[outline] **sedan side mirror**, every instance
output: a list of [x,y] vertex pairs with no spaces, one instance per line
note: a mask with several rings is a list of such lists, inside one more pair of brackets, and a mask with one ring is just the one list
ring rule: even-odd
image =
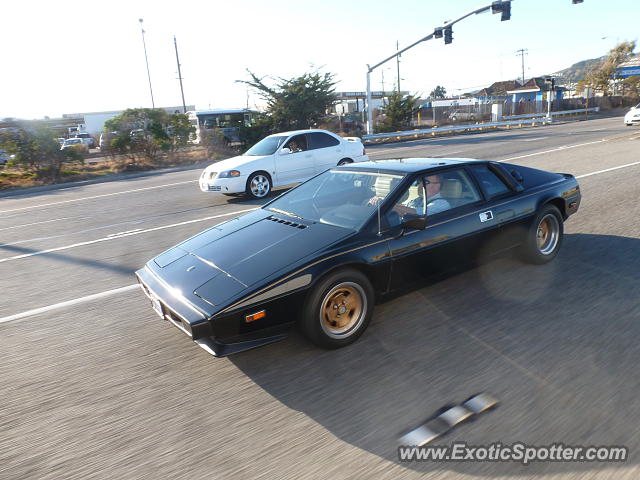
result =
[[407,228],[417,230],[424,230],[427,224],[427,220],[425,216],[413,215],[405,215],[401,224],[403,228]]
[[285,147],[281,149],[280,153],[286,155],[286,154],[290,154],[291,152],[291,150],[287,147]]

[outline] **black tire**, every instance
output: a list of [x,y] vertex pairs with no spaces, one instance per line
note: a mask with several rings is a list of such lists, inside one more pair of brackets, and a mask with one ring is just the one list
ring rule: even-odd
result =
[[249,177],[246,184],[246,188],[245,192],[247,196],[253,199],[262,199],[268,196],[272,188],[272,181],[270,176],[265,172],[260,171],[252,173]]
[[[367,327],[373,315],[375,295],[370,282],[364,274],[354,269],[343,269],[328,275],[322,279],[309,291],[301,312],[299,326],[304,335],[313,343],[320,347],[328,349],[335,349],[351,344],[359,338]],[[342,320],[342,324],[336,323]]]
[[560,249],[563,238],[563,219],[561,214],[557,207],[551,204],[546,204],[538,213],[528,229],[520,251],[521,257],[525,262],[539,265],[547,263],[554,259]]
[[339,161],[337,165],[340,166],[348,164],[353,163],[353,160],[348,158],[344,158]]

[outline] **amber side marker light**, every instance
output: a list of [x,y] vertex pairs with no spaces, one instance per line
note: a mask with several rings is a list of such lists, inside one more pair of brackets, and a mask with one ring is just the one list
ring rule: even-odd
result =
[[266,310],[264,310],[245,316],[245,322],[249,323],[266,317]]

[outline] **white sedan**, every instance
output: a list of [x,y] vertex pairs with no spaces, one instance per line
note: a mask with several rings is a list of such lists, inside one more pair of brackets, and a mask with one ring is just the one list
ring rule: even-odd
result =
[[312,129],[279,133],[266,137],[242,155],[220,161],[209,166],[202,172],[199,182],[200,188],[203,192],[215,192],[229,195],[239,193],[246,193],[250,198],[259,199],[266,197],[273,188],[302,182],[317,174],[335,166],[355,162],[361,162],[369,160],[360,138],[354,137],[343,138],[327,130]]
[[634,107],[631,108],[627,113],[624,118],[624,121],[625,125],[630,126],[634,124],[635,123],[640,123],[640,104],[639,104]]

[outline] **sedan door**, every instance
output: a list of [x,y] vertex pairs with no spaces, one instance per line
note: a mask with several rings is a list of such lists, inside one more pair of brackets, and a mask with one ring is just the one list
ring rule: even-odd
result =
[[[275,160],[276,168],[276,185],[286,185],[301,182],[306,180],[315,174],[314,153],[308,147],[307,139],[305,133],[293,136],[285,142],[283,146],[276,152]],[[285,148],[289,149],[291,153],[282,153]]]
[[315,172],[320,173],[328,169],[336,166],[339,162],[345,156],[344,147],[341,141],[328,133],[320,132],[312,132],[307,135],[309,142],[309,146],[314,152]]

